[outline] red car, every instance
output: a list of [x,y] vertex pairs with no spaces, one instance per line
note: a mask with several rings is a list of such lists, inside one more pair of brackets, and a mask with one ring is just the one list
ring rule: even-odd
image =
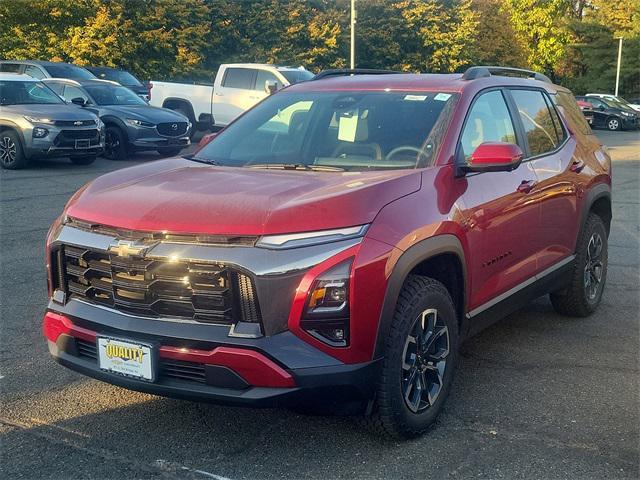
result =
[[130,389],[162,395],[234,405],[320,407],[367,415],[372,425],[394,436],[409,437],[423,433],[434,421],[450,391],[460,343],[480,329],[546,293],[558,313],[580,317],[590,315],[600,304],[607,273],[607,242],[611,219],[611,164],[569,92],[538,73],[494,67],[474,67],[462,74],[439,75],[425,74],[358,75],[358,71],[329,72],[276,93],[240,117],[192,157],[170,159],[119,170],[97,178],[75,194],[49,232],[47,241],[50,302],[43,323],[51,354],[60,364],[89,376]]
[[583,100],[577,99],[576,102],[580,108],[588,123],[591,125],[593,124],[594,114],[592,105],[590,103]]

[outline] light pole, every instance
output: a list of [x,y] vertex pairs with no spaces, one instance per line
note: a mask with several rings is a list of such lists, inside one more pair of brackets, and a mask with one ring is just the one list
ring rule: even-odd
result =
[[617,62],[616,83],[615,86],[615,95],[617,98],[619,91],[619,82],[621,63],[621,59],[622,47],[623,37],[618,37],[619,41],[618,53]]
[[351,29],[350,34],[350,68],[353,69],[355,68],[355,35],[356,13],[356,9],[355,5],[357,0],[351,0],[351,18],[350,25]]

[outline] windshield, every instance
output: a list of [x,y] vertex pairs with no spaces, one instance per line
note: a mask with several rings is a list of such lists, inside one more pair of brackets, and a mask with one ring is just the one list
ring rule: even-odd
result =
[[105,106],[112,105],[147,105],[145,101],[126,87],[118,86],[111,84],[107,84],[105,85],[88,85],[84,87],[96,104]]
[[261,168],[294,168],[337,171],[352,170],[408,169],[428,165],[435,154],[457,95],[443,92],[313,92],[293,93],[283,92],[268,98],[228,127],[214,140],[197,153],[194,159],[227,166]]
[[606,104],[611,107],[620,109],[625,110],[627,110],[631,108],[629,105],[609,98],[602,98],[601,100]]
[[77,66],[64,64],[59,64],[55,65],[46,65],[45,67],[46,69],[52,77],[59,78],[78,79],[83,80],[92,79],[96,78],[92,73],[85,69]]
[[0,105],[15,105],[38,104],[59,104],[64,103],[62,99],[57,96],[54,92],[41,82],[35,81],[0,81]]
[[308,80],[314,77],[313,73],[306,70],[299,69],[301,70],[278,70],[287,80],[290,84],[294,84],[303,81]]
[[102,79],[112,80],[126,86],[142,86],[141,82],[129,72],[116,70],[106,70],[98,73],[97,76]]

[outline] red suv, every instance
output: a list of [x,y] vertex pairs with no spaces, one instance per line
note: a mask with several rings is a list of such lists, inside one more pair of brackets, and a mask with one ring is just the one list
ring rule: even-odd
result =
[[533,72],[493,67],[474,67],[459,75],[411,74],[359,75],[357,71],[329,72],[276,93],[240,117],[194,155],[122,169],[97,178],[75,194],[49,232],[47,242],[50,302],[43,323],[51,354],[61,364],[89,376],[130,389],[162,395],[235,405],[339,408],[345,412],[362,412],[382,431],[404,438],[421,434],[433,423],[451,388],[460,342],[490,323],[547,293],[558,313],[579,317],[591,314],[601,301],[607,270],[607,242],[611,219],[611,164],[568,90]]

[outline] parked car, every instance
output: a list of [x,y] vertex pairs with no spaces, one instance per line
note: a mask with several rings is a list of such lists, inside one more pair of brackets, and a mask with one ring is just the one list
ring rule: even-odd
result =
[[184,115],[200,130],[209,130],[213,125],[224,126],[274,91],[285,86],[312,78],[313,74],[305,69],[262,64],[224,64],[218,69],[213,86],[152,81],[153,91],[150,104],[179,111]]
[[53,90],[68,102],[77,104],[97,114],[106,126],[106,138],[104,156],[109,159],[116,160],[126,159],[133,151],[154,150],[165,156],[175,156],[190,144],[189,136],[191,125],[188,119],[179,113],[168,109],[152,107],[129,89],[114,82],[95,79],[78,81],[66,79],[47,79],[43,81]]
[[0,73],[16,73],[28,75],[36,79],[53,78],[65,78],[81,80],[93,79],[96,78],[93,74],[84,68],[79,66],[67,63],[29,60],[0,60]]
[[104,147],[104,125],[92,112],[79,110],[75,107],[66,105],[58,96],[41,82],[28,75],[0,73],[0,167],[7,169],[17,169],[26,167],[33,158],[69,157],[72,162],[79,165],[91,164]]
[[460,341],[538,297],[549,293],[553,307],[564,316],[588,317],[600,304],[607,275],[607,242],[611,220],[611,161],[583,117],[571,93],[538,73],[492,67],[472,67],[463,74],[411,74],[327,76],[281,89],[232,123],[192,157],[167,160],[112,172],[95,179],[74,195],[50,230],[46,244],[50,300],[43,322],[50,353],[64,366],[109,383],[148,393],[244,406],[340,407],[342,412],[364,412],[374,427],[393,436],[410,437],[423,433],[434,422],[450,392]]
[[622,97],[608,94],[589,93],[585,96],[591,97],[595,97],[613,101],[614,102],[620,103],[627,107],[640,112],[640,101],[631,101],[633,102],[628,101]]
[[639,114],[632,109],[612,100],[603,98],[584,96],[577,96],[576,99],[582,101],[590,103],[592,108],[594,117],[592,126],[597,127],[606,128],[610,130],[636,129],[640,125]]
[[104,80],[109,80],[114,81],[128,88],[146,101],[150,101],[150,83],[143,84],[142,82],[133,75],[127,71],[108,67],[91,67],[85,67],[98,78]]
[[581,100],[577,100],[577,103],[586,119],[591,126],[593,124],[594,116],[593,110],[591,105],[589,102]]

